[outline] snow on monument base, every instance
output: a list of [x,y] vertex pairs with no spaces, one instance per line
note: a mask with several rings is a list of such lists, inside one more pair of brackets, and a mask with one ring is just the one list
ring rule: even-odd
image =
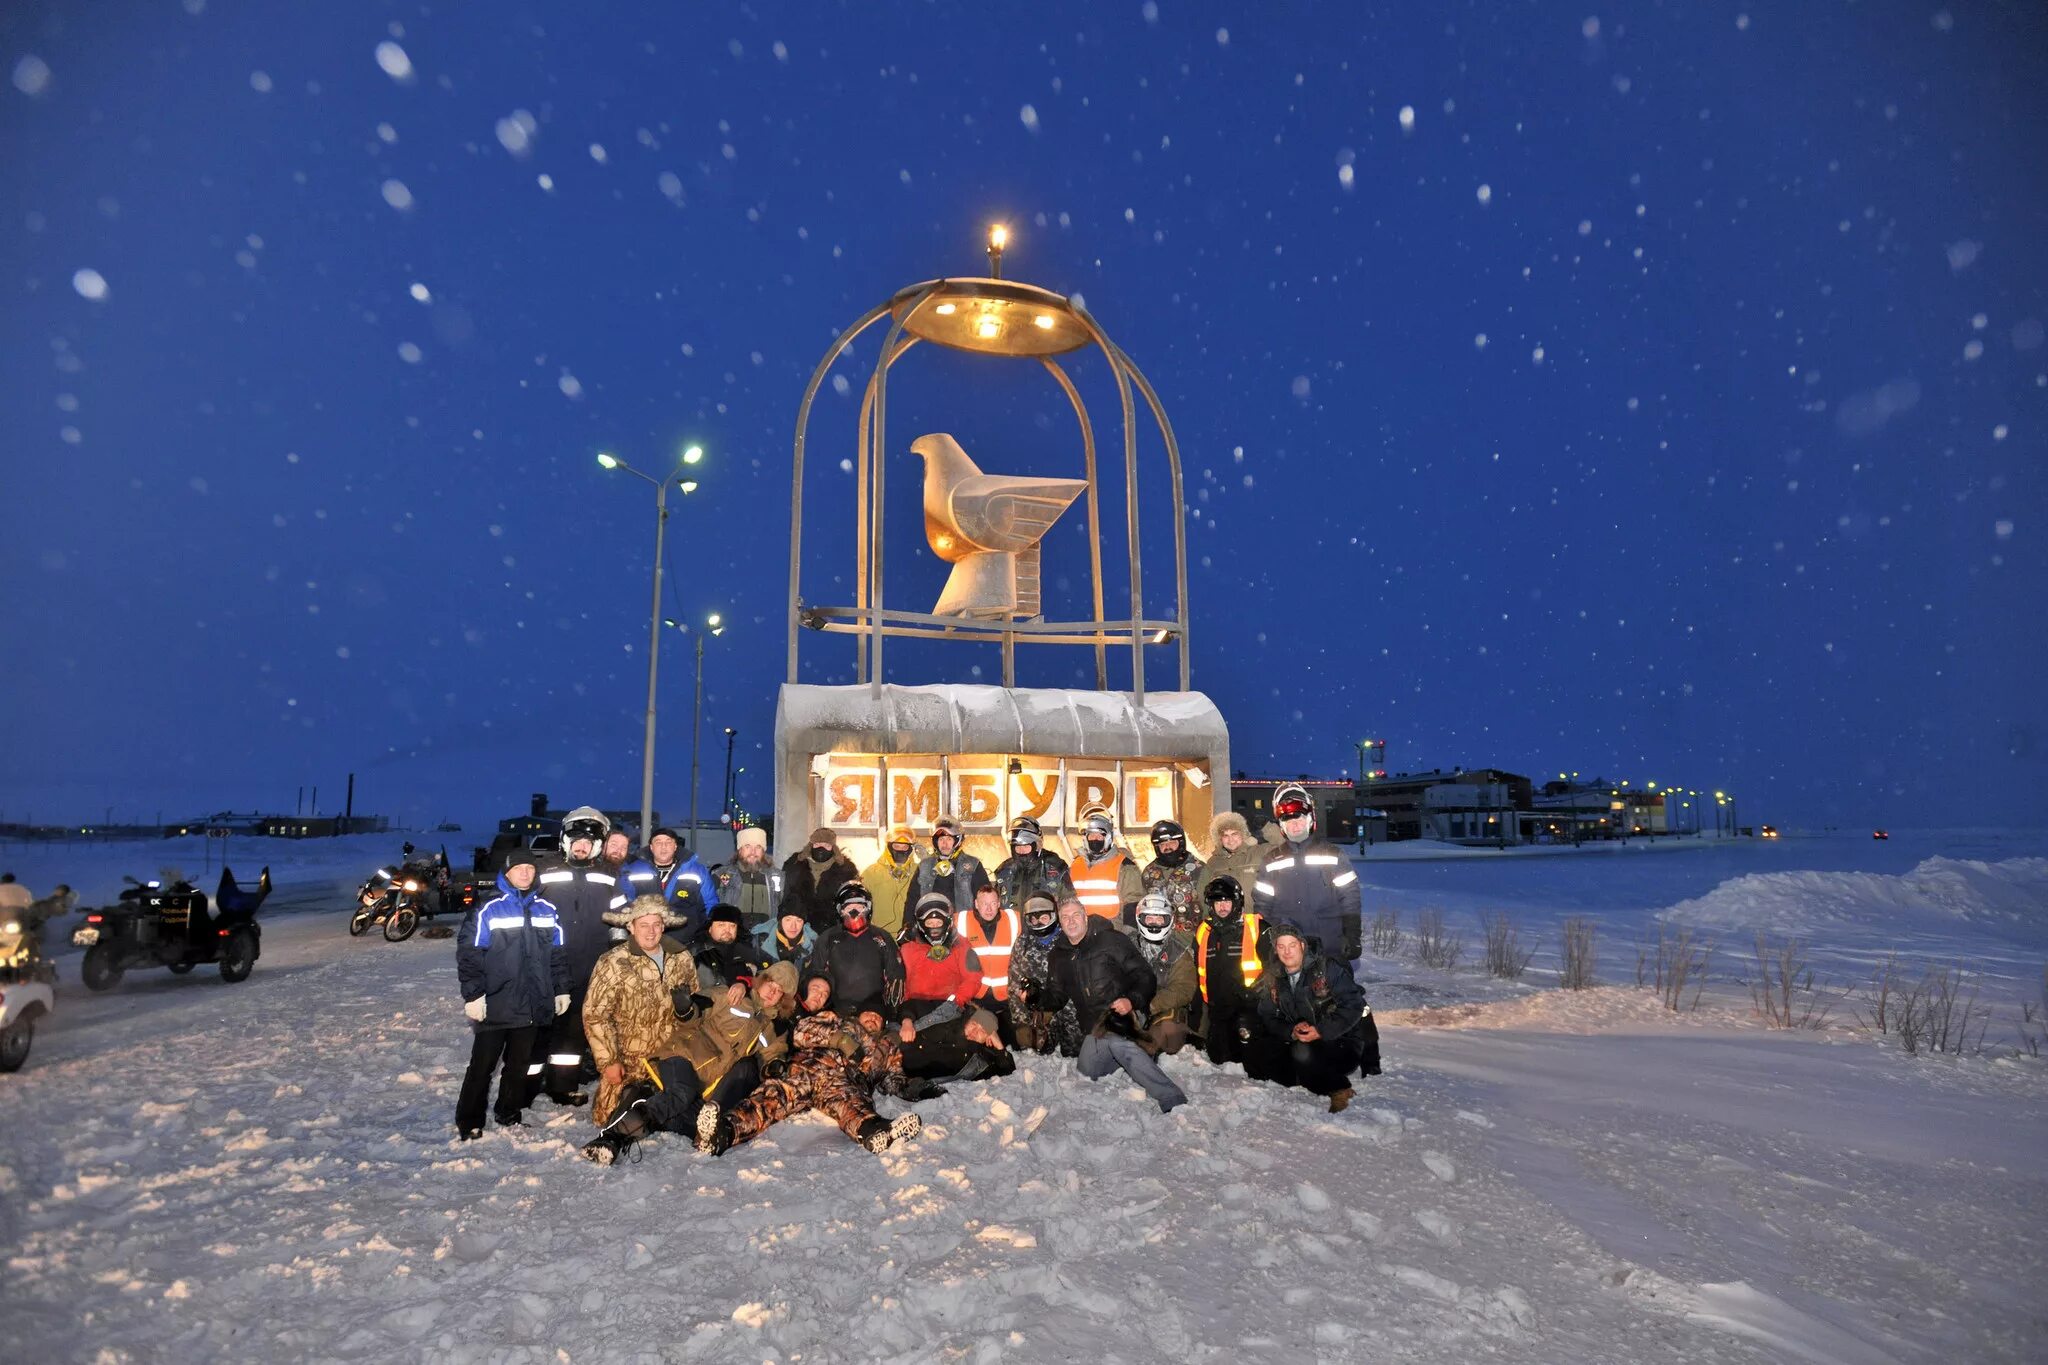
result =
[[1050,848],[1072,850],[1081,813],[1092,807],[1108,808],[1128,841],[1162,818],[1178,820],[1197,840],[1205,837],[1220,780],[1228,792],[1228,731],[1216,706],[1200,692],[1151,692],[1140,705],[1131,694],[1073,689],[1031,689],[976,685],[881,686],[784,684],[779,692],[776,728],[776,847],[779,856],[800,847],[813,827],[830,825],[858,867],[875,857],[888,828],[907,825],[922,844],[941,815],[961,821],[971,849],[994,864],[1003,857],[1003,831],[1020,816],[1038,819]]

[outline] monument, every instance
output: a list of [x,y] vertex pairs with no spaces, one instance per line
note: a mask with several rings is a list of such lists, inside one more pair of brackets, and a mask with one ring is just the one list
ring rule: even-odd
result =
[[[1156,390],[1077,299],[1001,276],[1006,231],[989,234],[989,277],[933,279],[904,288],[854,321],[827,349],[802,396],[794,437],[786,682],[779,691],[776,727],[777,852],[795,850],[816,825],[830,825],[857,866],[872,861],[888,828],[908,824],[922,841],[942,815],[961,821],[971,848],[995,866],[1010,822],[1023,815],[1039,820],[1049,847],[1072,853],[1085,812],[1106,809],[1128,842],[1163,817],[1178,820],[1199,840],[1229,787],[1228,730],[1212,701],[1190,688],[1185,519],[1179,448]],[[1079,471],[1008,472],[1022,456],[1006,454],[1002,473],[985,473],[954,434],[977,416],[965,399],[956,411],[916,415],[916,439],[894,448],[889,438],[888,375],[907,353],[925,341],[950,350],[1038,365],[1064,392],[1078,423]],[[827,374],[859,336],[886,321],[885,335],[859,409],[855,467],[854,601],[820,605],[803,597],[806,445],[814,401]],[[1121,423],[1129,615],[1111,618],[1105,606],[1100,484],[1094,423],[1063,358],[1084,351],[1105,360],[1116,387]],[[908,454],[923,460],[922,508],[927,545],[953,569],[937,601],[924,611],[888,606],[884,548],[891,479]],[[1144,614],[1137,399],[1148,409],[1166,461],[1172,496],[1174,612],[1161,619]],[[885,644],[892,639],[941,639],[1001,645],[1002,685],[885,678]],[[1086,619],[1047,619],[1043,539],[1077,501],[1086,515],[1092,610]],[[1017,687],[1018,644],[1092,648],[1094,689]],[[854,637],[854,684],[801,683],[799,645],[806,631]],[[1177,654],[1177,691],[1147,689],[1147,650],[1170,648]],[[1127,659],[1127,689],[1110,689],[1111,658]]]

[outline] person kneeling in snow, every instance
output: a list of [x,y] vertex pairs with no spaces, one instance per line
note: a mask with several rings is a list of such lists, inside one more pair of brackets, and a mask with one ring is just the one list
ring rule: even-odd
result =
[[1048,957],[1048,983],[1033,996],[1033,1008],[1055,1013],[1071,1001],[1082,1033],[1077,1067],[1088,1079],[1103,1079],[1121,1068],[1167,1113],[1187,1101],[1187,1096],[1160,1068],[1155,1058],[1156,1045],[1142,1037],[1144,1009],[1157,992],[1157,978],[1131,941],[1107,918],[1090,914],[1078,899],[1068,899],[1058,907],[1059,936]]
[[1268,965],[1252,994],[1254,1009],[1244,1055],[1245,1070],[1250,1077],[1303,1088],[1328,1097],[1330,1112],[1343,1111],[1354,1094],[1348,1079],[1355,1068],[1374,1075],[1380,1070],[1377,1025],[1347,963],[1324,953],[1318,940],[1306,937],[1298,926],[1283,923],[1271,931],[1275,961]]
[[[698,1077],[684,1057],[682,1025],[699,1012],[698,971],[691,955],[669,931],[689,923],[660,893],[638,896],[622,910],[605,913],[604,921],[629,931],[628,941],[601,956],[592,973],[583,1013],[585,1033],[600,1081],[591,1111],[602,1132],[584,1151],[585,1157],[607,1165],[635,1138],[663,1125],[687,1130],[699,1090]],[[676,1112],[678,1102],[690,1112]]]
[[900,1045],[883,1027],[879,1015],[868,1010],[847,1021],[832,1009],[832,986],[826,978],[817,974],[804,980],[802,1013],[792,1033],[793,1057],[784,1073],[766,1078],[754,1093],[729,1110],[708,1101],[697,1114],[696,1132],[700,1149],[716,1155],[755,1137],[780,1120],[815,1108],[831,1117],[847,1136],[876,1153],[921,1132],[921,1120],[912,1112],[889,1121],[876,1114],[871,1097],[878,1091],[914,1100],[944,1093],[928,1082],[904,1078]]

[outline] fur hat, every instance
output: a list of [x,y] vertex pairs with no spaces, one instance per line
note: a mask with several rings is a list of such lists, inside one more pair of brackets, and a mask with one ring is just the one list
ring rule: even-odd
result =
[[1209,836],[1212,846],[1220,847],[1220,836],[1225,831],[1235,829],[1247,842],[1251,842],[1251,834],[1244,816],[1234,811],[1222,811],[1213,816],[1209,828]]
[[761,971],[755,982],[755,990],[763,981],[772,981],[782,989],[783,1001],[777,1007],[777,1014],[785,1017],[794,1013],[798,992],[798,976],[795,964],[787,961],[777,961]]
[[812,846],[818,846],[837,847],[837,838],[832,828],[821,826],[812,831],[807,842]]
[[765,852],[767,848],[767,836],[764,830],[751,826],[740,831],[736,838],[736,848],[741,850],[751,847],[757,848]]
[[606,924],[628,928],[634,919],[651,914],[661,914],[665,930],[682,927],[689,922],[687,918],[673,912],[665,898],[658,894],[640,895],[621,910],[605,912],[601,917]]
[[743,920],[738,907],[730,902],[721,902],[718,906],[711,908],[707,918],[707,925],[723,922],[730,923],[736,926],[743,926]]

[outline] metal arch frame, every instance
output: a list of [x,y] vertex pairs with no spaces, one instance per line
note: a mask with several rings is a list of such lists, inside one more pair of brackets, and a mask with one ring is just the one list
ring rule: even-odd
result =
[[[1065,298],[1063,302],[1110,364],[1117,384],[1124,436],[1127,541],[1132,609],[1128,622],[1105,621],[1097,460],[1093,427],[1084,401],[1066,370],[1051,356],[1037,356],[1070,400],[1081,430],[1086,480],[1094,629],[1085,633],[1085,623],[1004,621],[1000,626],[885,609],[883,585],[887,373],[921,338],[904,334],[907,320],[949,281],[944,277],[901,291],[863,315],[837,337],[814,370],[798,409],[793,447],[792,506],[788,616],[788,681],[798,681],[800,627],[857,634],[857,672],[879,698],[883,674],[883,641],[888,635],[1001,642],[1006,686],[1014,686],[1014,644],[1018,635],[1048,643],[1094,644],[1097,688],[1107,690],[1106,650],[1110,625],[1129,635],[1132,654],[1132,693],[1141,706],[1145,695],[1144,651],[1147,634],[1169,629],[1178,637],[1180,690],[1190,688],[1184,480],[1177,439],[1157,392],[1139,369],[1084,308]],[[865,390],[859,419],[856,515],[856,602],[854,608],[805,608],[800,594],[802,502],[808,425],[818,391],[831,368],[858,337],[906,298],[910,301],[894,317]],[[1176,608],[1173,622],[1144,621],[1133,386],[1144,400],[1165,443],[1173,494]]]

